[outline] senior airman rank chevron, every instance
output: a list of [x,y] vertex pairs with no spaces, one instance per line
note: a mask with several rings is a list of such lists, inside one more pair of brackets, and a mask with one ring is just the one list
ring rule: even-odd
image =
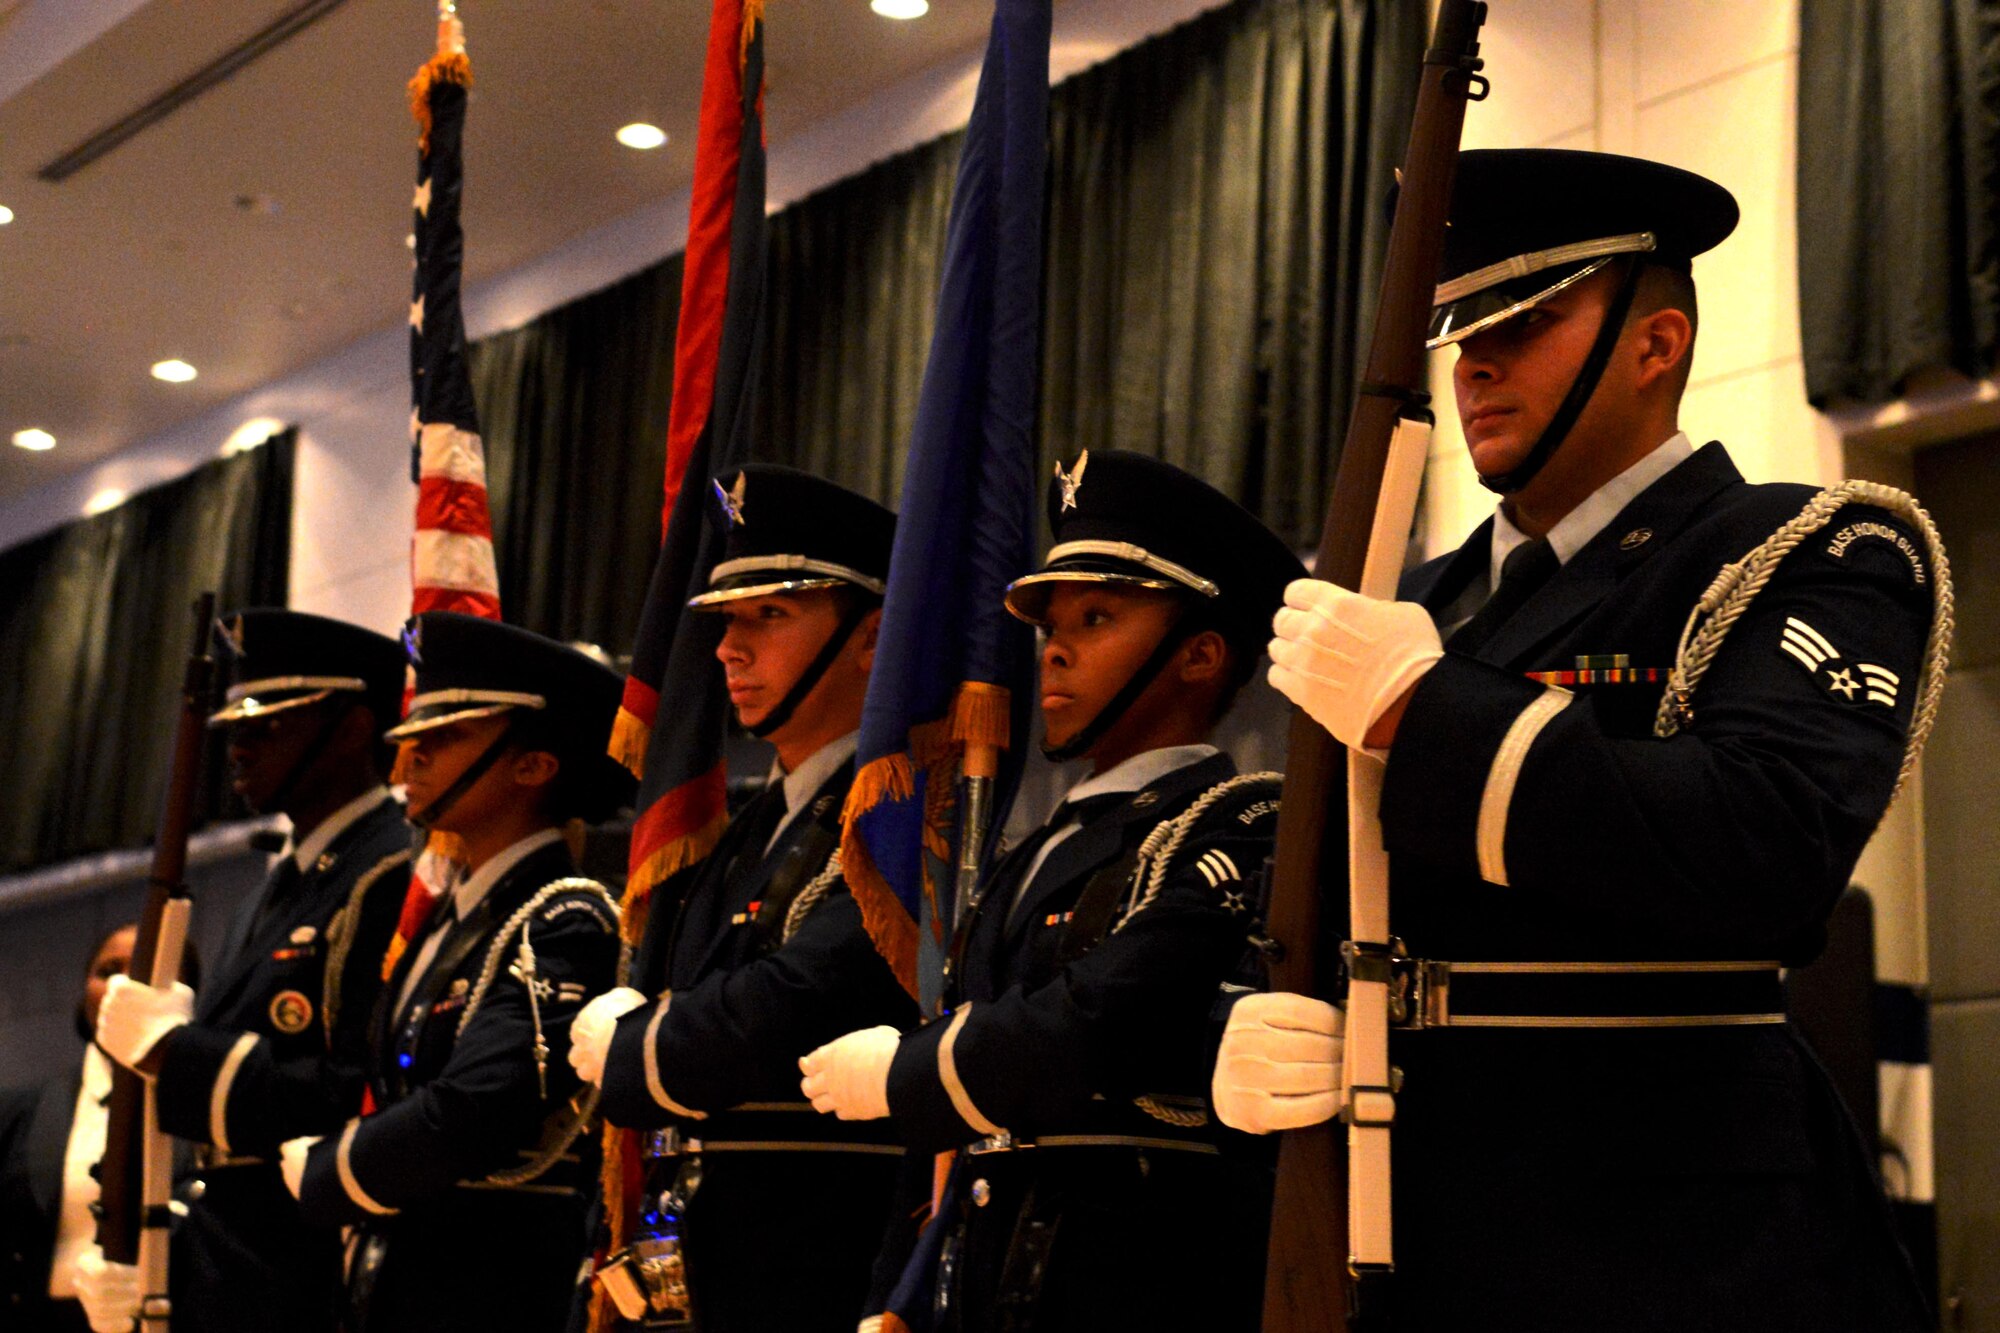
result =
[[1896,706],[1900,682],[1897,674],[1880,665],[1849,660],[1818,630],[1797,617],[1788,617],[1781,636],[1780,649],[1795,659],[1831,693],[1850,703],[1860,704],[1871,703],[1892,709]]

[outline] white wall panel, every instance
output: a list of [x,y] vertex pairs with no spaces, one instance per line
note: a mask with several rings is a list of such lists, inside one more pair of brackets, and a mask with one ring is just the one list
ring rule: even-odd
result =
[[1638,52],[1638,100],[1643,103],[1732,72],[1757,61],[1797,50],[1797,6],[1789,3],[1747,3],[1743,0],[1640,0],[1636,5]]
[[1639,109],[1637,154],[1695,171],[1721,183],[1735,195],[1743,216],[1735,232],[1723,244],[1694,262],[1703,318],[1693,371],[1696,384],[1727,373],[1801,357],[1798,312],[1794,171],[1795,73],[1793,62],[1778,59]]

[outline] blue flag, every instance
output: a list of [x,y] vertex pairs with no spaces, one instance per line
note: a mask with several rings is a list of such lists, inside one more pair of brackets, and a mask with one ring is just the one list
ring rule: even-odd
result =
[[1051,0],[999,0],[954,188],[937,317],[908,452],[884,611],[863,717],[855,781],[843,814],[843,872],[871,937],[907,990],[931,1007],[951,912],[951,857],[959,768],[998,761],[993,806],[998,824],[1019,769],[1033,659],[1033,632],[1003,609],[1004,587],[1030,569],[1036,528],[1035,448]]

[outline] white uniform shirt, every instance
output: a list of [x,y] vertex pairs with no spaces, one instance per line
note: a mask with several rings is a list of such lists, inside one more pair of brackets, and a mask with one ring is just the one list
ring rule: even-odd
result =
[[[1137,792],[1168,774],[1203,761],[1220,752],[1216,747],[1205,743],[1155,749],[1132,756],[1110,769],[1080,781],[1068,791],[1046,823],[1054,823],[1067,817],[1064,811],[1073,804],[1101,794]],[[1058,829],[1040,848],[1029,868],[1016,887],[1014,907],[1026,897],[1028,889],[1055,848],[1075,833],[1082,826],[1072,818],[1066,826]]]

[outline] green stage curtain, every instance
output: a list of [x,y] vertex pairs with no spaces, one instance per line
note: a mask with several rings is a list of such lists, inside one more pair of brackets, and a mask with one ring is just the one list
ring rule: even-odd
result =
[[[1394,175],[1408,135],[1429,6],[1412,0],[1239,0],[1072,77],[1052,92],[1042,408],[1043,467],[1082,448],[1126,447],[1171,459],[1236,497],[1297,546],[1313,545],[1371,324]],[[541,632],[627,650],[656,548],[678,258],[471,349],[487,453],[506,616]],[[794,204],[771,219],[768,293],[757,452],[894,502],[928,348],[960,136],[951,135],[888,160]]]
[[1877,403],[1898,396],[1912,371],[1948,366],[1974,377],[1992,374],[2000,347],[2000,7],[1988,0],[1940,0],[1936,3],[1884,4],[1877,0],[1805,0],[1801,10],[1797,176],[1798,259],[1803,352],[1808,398],[1817,406],[1841,398]]
[[[105,514],[76,522],[0,554],[0,766],[9,776],[9,800],[0,803],[0,868],[10,871],[86,853],[141,846],[153,835],[164,788],[195,596],[215,589],[219,608],[286,604],[296,432],[286,431],[259,448],[209,464],[182,478],[144,492]],[[219,738],[212,750],[199,810],[204,819],[223,812]]]

